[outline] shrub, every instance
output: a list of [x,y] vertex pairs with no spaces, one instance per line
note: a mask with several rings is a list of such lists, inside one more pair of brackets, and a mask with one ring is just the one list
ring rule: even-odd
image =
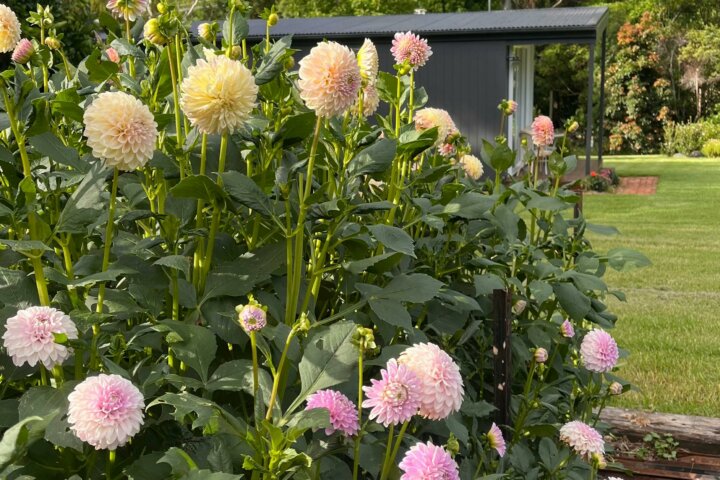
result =
[[708,121],[683,124],[671,123],[667,124],[664,130],[664,153],[671,155],[677,153],[681,153],[687,155],[695,151],[701,151],[703,147],[709,140],[720,138],[720,123]]
[[706,142],[702,147],[701,151],[705,157],[720,157],[720,139],[711,139]]

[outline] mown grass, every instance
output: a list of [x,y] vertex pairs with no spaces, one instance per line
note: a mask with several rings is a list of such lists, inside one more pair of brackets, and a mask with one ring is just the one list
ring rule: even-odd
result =
[[626,394],[615,403],[620,406],[668,412],[720,417],[720,260],[720,159],[669,158],[660,156],[607,157],[604,165],[614,167],[621,176],[659,176],[658,192],[651,196],[605,194],[585,196],[584,210],[589,222],[616,226],[622,234],[612,237],[590,236],[597,250],[604,251],[618,245],[642,251],[654,264],[650,267],[629,272],[608,274],[607,281],[611,287],[623,290],[627,295],[627,303],[610,300],[610,308],[620,316],[614,334],[621,347],[630,351],[630,356],[623,361],[622,376],[637,386],[637,391]]

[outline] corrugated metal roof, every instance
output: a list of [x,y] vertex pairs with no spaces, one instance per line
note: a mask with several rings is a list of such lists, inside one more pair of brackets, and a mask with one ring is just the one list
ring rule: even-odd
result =
[[[340,17],[295,18],[283,19],[270,31],[273,37],[291,35],[300,38],[341,38],[371,36],[392,36],[395,32],[410,31],[429,37],[436,35],[444,36],[461,35],[494,35],[502,33],[517,34],[576,32],[597,33],[599,28],[604,28],[608,14],[608,7],[580,7],[576,8],[559,8],[450,13]],[[256,38],[265,36],[265,20],[250,20],[250,37]]]

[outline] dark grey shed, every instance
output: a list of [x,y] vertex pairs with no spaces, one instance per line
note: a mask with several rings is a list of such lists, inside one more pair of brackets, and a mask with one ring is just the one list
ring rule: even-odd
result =
[[[586,143],[586,175],[589,171],[593,136],[597,137],[598,158],[602,158],[602,116],[596,126],[592,120],[594,65],[595,48],[599,40],[601,49],[599,111],[604,112],[604,95],[606,28],[609,15],[607,7],[584,7],[459,13],[281,19],[271,30],[272,38],[293,35],[293,46],[306,52],[320,40],[336,40],[357,49],[367,37],[374,41],[380,54],[381,69],[392,72],[391,40],[396,32],[411,31],[428,39],[433,51],[432,58],[415,74],[418,84],[426,87],[430,100],[428,105],[448,110],[463,134],[477,147],[483,138],[492,140],[500,131],[500,114],[496,107],[503,98],[515,98],[521,106],[506,132],[511,143],[518,142],[520,131],[529,126],[533,116],[534,46],[555,43],[589,45],[589,70]],[[251,19],[249,39],[260,40],[265,36],[265,21]]]

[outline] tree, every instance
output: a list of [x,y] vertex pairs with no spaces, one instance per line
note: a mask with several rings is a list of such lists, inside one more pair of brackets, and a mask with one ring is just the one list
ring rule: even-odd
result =
[[685,37],[686,42],[680,50],[680,61],[683,68],[682,85],[693,90],[696,101],[696,119],[702,117],[703,109],[704,91],[720,81],[720,28],[716,27],[707,27],[709,28],[689,30]]

